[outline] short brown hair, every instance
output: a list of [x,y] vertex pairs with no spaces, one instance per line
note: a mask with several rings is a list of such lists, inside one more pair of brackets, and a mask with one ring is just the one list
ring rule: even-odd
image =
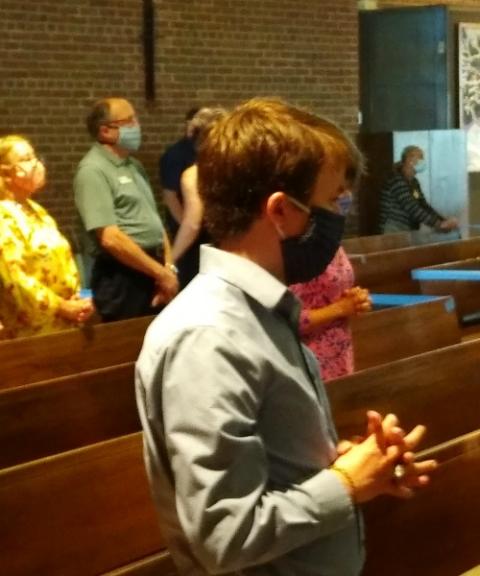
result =
[[307,201],[312,192],[319,172],[326,163],[341,163],[347,167],[347,176],[353,184],[358,178],[363,166],[361,154],[351,140],[340,128],[330,121],[276,99],[264,99],[256,98],[242,104],[215,124],[201,145],[198,156],[198,175],[199,191],[204,204],[204,215],[205,225],[215,243],[224,239],[246,231],[260,214],[263,202],[275,191],[282,191],[303,202]]

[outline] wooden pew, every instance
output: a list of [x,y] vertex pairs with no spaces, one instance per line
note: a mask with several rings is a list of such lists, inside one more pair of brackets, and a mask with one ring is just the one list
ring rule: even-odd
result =
[[428,488],[418,493],[414,499],[407,501],[400,501],[390,498],[383,498],[368,504],[365,509],[367,560],[363,576],[377,576],[381,575],[396,576],[455,576],[478,565],[480,561],[479,531],[480,499],[478,492],[478,479],[480,475],[480,429],[468,435],[457,438],[423,453],[420,458],[434,457],[441,463]]
[[[140,429],[135,403],[134,390],[134,361],[114,366],[81,373],[0,391],[0,468],[9,466],[54,454],[136,431]],[[450,298],[439,299],[410,306],[386,309],[358,316],[353,321],[353,336],[357,370],[390,362],[397,359],[459,342],[459,332],[455,314],[449,306]],[[137,349],[138,343],[132,338],[131,346]]]
[[400,233],[384,234],[346,238],[342,241],[342,245],[348,255],[359,254],[365,254],[373,252],[378,252],[401,248],[407,247],[413,244],[411,232],[398,232]]
[[[165,546],[161,537],[144,470],[141,434],[137,433],[0,471],[0,553],[2,573],[9,576],[95,576],[136,562],[165,550]],[[130,568],[126,574],[143,574]],[[156,571],[158,576],[172,573],[169,572]]]
[[134,432],[140,430],[140,424],[136,409],[134,385],[134,361],[115,366],[63,377],[48,381],[0,391],[0,469]]
[[[0,391],[0,469],[134,432],[140,429],[135,402],[134,381],[134,361],[118,365]],[[353,321],[353,335],[357,370],[459,342],[459,332],[455,314],[448,306],[449,298],[440,298],[432,301],[410,306],[387,309],[359,316]],[[137,347],[138,343],[132,342],[132,347]]]
[[147,557],[138,561],[114,570],[104,574],[101,576],[179,576],[171,557],[168,551],[165,550]]
[[337,429],[340,437],[345,438],[365,433],[366,409],[374,409],[384,414],[391,412],[397,413],[404,428],[410,428],[419,423],[426,424],[428,431],[424,445],[431,446],[475,430],[479,426],[478,403],[480,396],[480,340],[474,340],[368,369],[328,382],[327,388]]
[[[421,292],[424,294],[444,295],[448,294],[453,296],[456,302],[457,312],[460,321],[465,316],[473,313],[480,312],[480,257],[460,261],[450,262],[422,268],[418,269],[412,271],[412,278],[419,281]],[[456,279],[450,279],[447,277],[448,271],[455,272],[473,272],[472,277],[467,279],[460,278]],[[430,279],[428,276],[436,275],[437,270],[440,276],[438,279]]]
[[[165,546],[160,534],[143,467],[140,433],[0,471],[0,554],[3,572],[11,576],[92,576],[96,575],[173,576],[175,571],[165,552]],[[430,488],[408,502],[385,499],[370,503],[366,508],[366,519],[368,560],[365,575],[420,576],[431,574],[438,576],[455,576],[479,563],[478,520],[480,509],[477,480],[480,469],[480,431],[450,442],[446,446],[434,447],[423,457],[436,457],[441,463]]]
[[371,312],[353,317],[351,321],[356,371],[386,363],[402,358],[418,354],[460,342],[461,336],[453,301],[449,298],[439,298],[439,299],[408,306],[400,306]]
[[0,390],[113,365],[135,360],[138,356],[146,329],[153,319],[151,316],[118,322],[88,326],[82,329],[74,329],[51,334],[0,342]]
[[411,270],[422,267],[476,257],[480,252],[480,237],[474,237],[469,239],[435,244],[389,250],[388,252],[379,252],[349,256],[354,269],[356,283],[374,292],[417,294],[420,290],[419,283],[411,278]]
[[[417,230],[419,231],[409,231],[385,234],[380,234],[346,238],[342,241],[342,245],[348,254],[366,254],[374,252],[382,252],[405,247],[433,244],[456,241],[460,239],[458,231],[450,233],[443,233],[431,231]],[[461,238],[467,239],[478,235],[478,232],[471,231],[468,227],[461,230]]]

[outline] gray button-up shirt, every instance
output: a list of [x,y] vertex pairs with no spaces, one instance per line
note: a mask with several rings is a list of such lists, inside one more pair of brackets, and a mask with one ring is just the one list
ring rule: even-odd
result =
[[336,457],[336,436],[324,387],[319,379],[315,358],[297,339],[299,303],[287,288],[262,268],[247,259],[210,247],[202,247],[200,273],[150,325],[137,366],[137,400],[144,431],[146,464],[167,543],[181,573],[190,576],[210,574],[235,574],[253,576],[358,576],[364,561],[360,519],[341,481],[327,468]]

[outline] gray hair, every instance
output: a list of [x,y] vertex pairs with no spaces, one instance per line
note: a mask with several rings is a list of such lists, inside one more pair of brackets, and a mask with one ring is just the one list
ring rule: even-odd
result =
[[188,132],[197,145],[201,142],[207,133],[214,124],[216,122],[222,118],[227,114],[227,109],[220,107],[203,107],[195,114],[188,124]]

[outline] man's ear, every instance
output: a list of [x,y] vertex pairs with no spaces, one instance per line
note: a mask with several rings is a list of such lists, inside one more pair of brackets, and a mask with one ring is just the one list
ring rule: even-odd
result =
[[286,210],[288,210],[288,200],[285,193],[280,191],[276,191],[269,196],[266,201],[264,207],[264,211],[266,216],[276,225],[282,225],[284,221],[286,213]]
[[97,140],[102,143],[113,144],[115,144],[116,140],[113,134],[113,130],[109,126],[102,124],[101,126],[100,124],[98,131]]

